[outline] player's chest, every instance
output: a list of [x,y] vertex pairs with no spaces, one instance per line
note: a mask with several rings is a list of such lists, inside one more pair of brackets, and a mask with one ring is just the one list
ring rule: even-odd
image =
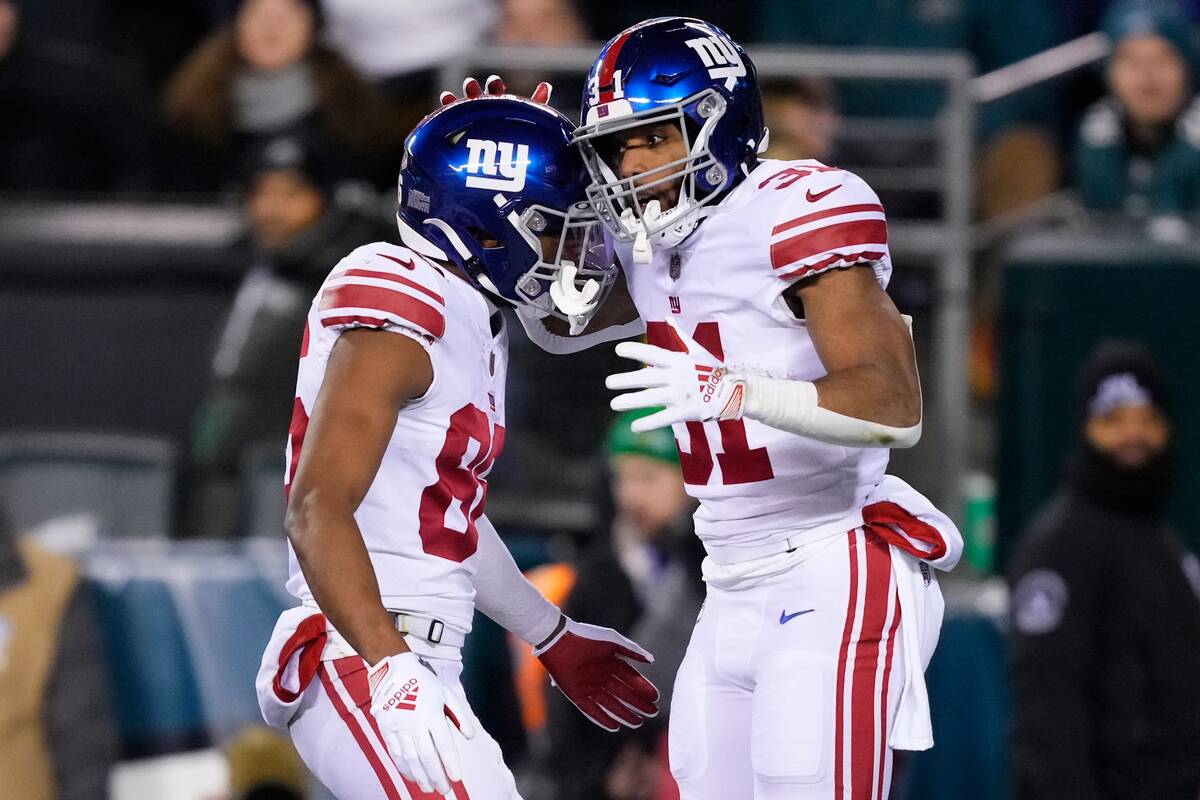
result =
[[456,325],[448,326],[447,334],[439,344],[445,345],[437,364],[439,388],[443,401],[451,405],[471,403],[495,422],[502,424],[504,420],[505,392],[509,353],[506,328],[502,314],[489,308],[482,309],[471,303],[463,308]]

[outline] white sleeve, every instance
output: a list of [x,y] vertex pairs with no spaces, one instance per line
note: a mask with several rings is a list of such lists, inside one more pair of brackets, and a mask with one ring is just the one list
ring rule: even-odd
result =
[[589,333],[585,333],[575,336],[563,336],[553,333],[546,329],[542,318],[536,318],[522,312],[522,307],[517,307],[516,314],[531,341],[545,351],[554,354],[570,354],[583,351],[596,345],[630,338],[641,335],[645,332],[645,325],[640,317],[630,322],[611,326]]
[[885,212],[878,197],[866,182],[852,173],[826,168],[806,175],[803,180],[781,185],[780,205],[773,221],[769,255],[774,274],[786,286],[831,270],[866,264],[871,266],[881,286],[886,287],[890,278],[891,268]]
[[474,579],[477,608],[498,624],[531,645],[542,643],[554,633],[561,616],[560,609],[544,597],[522,574],[494,527],[486,517],[482,516],[475,522],[478,532],[477,569]]

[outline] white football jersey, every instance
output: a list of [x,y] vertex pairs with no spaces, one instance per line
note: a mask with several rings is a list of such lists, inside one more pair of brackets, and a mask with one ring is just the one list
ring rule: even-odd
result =
[[[648,342],[677,351],[685,347],[666,319],[735,370],[742,367],[771,377],[811,381],[826,375],[803,319],[797,319],[780,295],[787,287],[828,270],[865,263],[872,267],[881,286],[887,286],[891,268],[884,211],[876,194],[856,175],[811,160],[787,161],[766,160],[729,193],[689,238],[676,248],[654,248],[652,264],[634,264],[631,244],[617,247],[633,301],[646,325]],[[687,491],[701,502],[695,515],[696,531],[705,542],[725,546],[762,546],[854,516],[883,475],[890,456],[887,449],[855,449],[826,444],[748,420],[675,424]]]
[[[465,632],[470,630],[474,604],[475,553],[478,540],[476,522],[485,508],[486,476],[504,443],[504,390],[507,362],[507,340],[501,317],[483,295],[463,280],[406,248],[382,242],[358,248],[336,265],[314,300],[307,320],[300,357],[296,397],[287,448],[289,488],[298,463],[310,415],[323,381],[331,350],[342,331],[358,328],[381,329],[410,337],[427,349],[435,375],[426,395],[401,409],[377,474],[355,515],[378,580],[383,603],[389,610],[428,613]],[[300,600],[313,601],[293,550],[290,555],[288,590]]]

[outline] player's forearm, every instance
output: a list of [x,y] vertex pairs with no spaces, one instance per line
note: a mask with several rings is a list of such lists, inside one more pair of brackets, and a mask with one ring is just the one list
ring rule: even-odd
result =
[[877,364],[868,363],[833,372],[815,381],[820,407],[836,413],[888,426],[907,427],[915,425],[921,421],[921,394],[915,375],[905,375],[903,369],[889,369]]
[[835,372],[815,382],[771,378],[752,374],[734,376],[742,385],[742,396],[733,395],[729,405],[733,414],[756,420],[772,427],[839,446],[904,448],[913,446],[919,441],[921,433],[919,389],[916,393],[915,414],[902,398],[889,396],[898,392],[887,390],[894,383],[880,378],[877,370],[856,367]]
[[287,522],[288,534],[309,588],[318,606],[335,628],[358,654],[373,665],[385,657],[408,649],[401,634],[396,630],[393,618],[381,602],[378,583],[352,509],[324,501],[314,492],[304,497],[294,497],[288,509]]
[[561,617],[561,611],[541,594],[523,575],[495,529],[484,516],[476,522],[479,534],[477,570],[474,580],[476,591],[476,604],[479,610],[504,628],[530,644],[536,645],[552,635]]

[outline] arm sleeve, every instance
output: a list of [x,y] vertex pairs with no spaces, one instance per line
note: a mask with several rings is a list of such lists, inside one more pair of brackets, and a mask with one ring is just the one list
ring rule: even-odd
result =
[[1019,797],[1082,800],[1100,797],[1096,781],[1092,744],[1094,732],[1092,699],[1098,648],[1096,632],[1102,612],[1100,601],[1102,580],[1097,562],[1100,546],[1087,554],[1072,550],[1052,535],[1032,553],[1017,553],[1022,566],[1014,575],[1012,598],[1013,662],[1012,676],[1015,701],[1014,751]]
[[108,691],[107,669],[97,628],[90,605],[90,593],[86,584],[81,583],[70,600],[62,620],[58,638],[58,650],[48,685],[44,714],[46,735],[56,787],[56,797],[62,800],[97,800],[108,797],[109,772],[117,760],[118,739]]
[[341,261],[325,282],[318,300],[318,318],[325,328],[340,330],[365,327],[406,333],[428,345],[441,338],[445,331],[446,302],[443,293],[444,279],[436,268],[411,251],[384,243],[377,243],[359,248]]
[[492,524],[484,516],[477,519],[478,541],[478,565],[474,580],[477,609],[506,629],[533,646],[553,635],[561,614],[559,608],[545,598],[523,575]]
[[531,316],[518,307],[515,313],[530,340],[547,353],[559,355],[580,352],[602,343],[618,341],[641,335],[645,332],[645,323],[639,318],[627,323],[613,325],[590,333],[585,333],[575,336],[563,336],[550,332],[545,326],[542,319]]
[[802,166],[795,171],[803,176],[792,183],[784,180],[763,191],[778,191],[783,195],[771,229],[770,262],[775,275],[785,286],[817,276],[829,270],[864,264],[871,266],[881,286],[886,288],[891,272],[886,216],[878,196],[860,177],[848,172],[819,167],[807,172]]

